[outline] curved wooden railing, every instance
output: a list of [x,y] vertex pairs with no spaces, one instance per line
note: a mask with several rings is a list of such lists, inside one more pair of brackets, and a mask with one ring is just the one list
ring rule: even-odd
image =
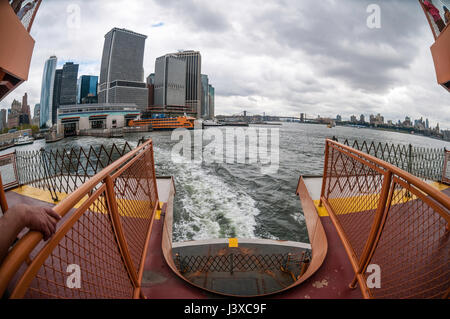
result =
[[[140,296],[140,284],[142,279],[144,262],[154,214],[158,206],[158,197],[155,173],[152,141],[150,140],[107,167],[84,184],[57,205],[54,209],[62,218],[55,234],[47,243],[42,242],[42,233],[32,231],[25,235],[14,247],[0,267],[0,296],[9,286],[10,298],[136,298]],[[71,277],[70,269],[80,269],[79,288],[76,284],[78,279]],[[73,279],[75,284],[71,284],[67,281]]]
[[[321,204],[325,205],[332,221],[342,241],[355,273],[355,277],[350,287],[354,288],[358,283],[364,298],[438,298],[447,296],[450,288],[450,260],[449,251],[450,197],[416,177],[394,166],[372,156],[328,139],[326,143],[324,172],[321,196]],[[367,282],[373,279],[366,271],[369,265],[379,266],[381,277],[379,283]]]

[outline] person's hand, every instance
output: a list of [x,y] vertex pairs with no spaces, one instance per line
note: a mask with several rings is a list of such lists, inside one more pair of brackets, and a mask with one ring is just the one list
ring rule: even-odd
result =
[[54,210],[48,207],[31,206],[23,204],[21,204],[13,207],[7,212],[11,214],[16,214],[21,220],[23,227],[26,227],[34,231],[38,231],[42,233],[45,241],[49,239],[56,231],[56,225],[61,218]]

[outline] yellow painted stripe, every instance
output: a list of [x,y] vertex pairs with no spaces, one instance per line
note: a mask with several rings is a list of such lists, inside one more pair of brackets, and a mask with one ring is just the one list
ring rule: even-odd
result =
[[448,187],[448,185],[437,182],[432,182],[431,185],[432,186],[441,191],[442,191],[450,187],[449,185]]
[[238,246],[238,239],[236,238],[229,238],[229,247],[232,248],[237,248]]
[[[347,214],[354,213],[371,210],[376,210],[379,200],[380,194],[372,194],[370,195],[364,195],[349,197],[338,198],[328,199],[329,203],[334,207],[340,207],[345,208],[345,212],[339,212],[339,215],[343,215]],[[402,190],[397,190],[394,194],[393,198],[392,205],[396,205],[400,204],[405,203],[412,200],[416,200],[418,197],[414,195],[412,196],[406,196],[408,192],[404,189]],[[320,200],[314,200],[314,204],[318,213],[319,217],[325,217],[329,216],[329,214],[325,207],[319,207]],[[448,188],[450,186],[436,182],[432,182],[431,185],[441,191]]]
[[[149,203],[146,201],[132,200],[117,198],[116,199],[119,210],[119,214],[122,216],[140,218],[146,218],[148,214],[145,214],[145,208]],[[12,190],[12,191],[20,195],[28,197],[52,204],[56,205],[58,202],[53,201],[49,191],[46,191],[26,185]],[[106,208],[106,204],[102,204],[95,206],[95,212],[106,214],[107,212]],[[60,201],[68,197],[68,194],[64,193],[56,192],[57,196]],[[79,201],[73,208],[79,208],[88,198],[87,194],[86,196]],[[136,208],[133,213],[133,216],[128,210],[124,212],[128,207],[132,207]]]
[[318,213],[319,217],[328,217],[329,215],[328,211],[327,210],[324,205],[321,207],[319,206],[320,200],[314,200],[314,204]]
[[[48,203],[57,205],[55,204],[59,203],[53,200],[49,191],[45,191],[31,186],[26,185],[12,190],[14,192],[20,195],[28,197],[42,201]],[[59,201],[60,201],[68,197],[68,194],[64,193],[56,192],[56,194],[58,197]],[[83,202],[87,199],[86,195],[75,207],[76,208],[80,207]]]
[[155,214],[155,218],[156,220],[160,220],[161,216],[162,208],[164,204],[164,202],[159,202],[159,204]]

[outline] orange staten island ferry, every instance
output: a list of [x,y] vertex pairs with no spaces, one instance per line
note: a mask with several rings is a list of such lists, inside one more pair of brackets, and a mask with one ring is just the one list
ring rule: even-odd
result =
[[130,127],[137,127],[150,125],[153,130],[171,130],[179,128],[194,129],[194,125],[195,117],[181,116],[180,117],[162,118],[149,119],[135,120],[130,121],[129,124]]

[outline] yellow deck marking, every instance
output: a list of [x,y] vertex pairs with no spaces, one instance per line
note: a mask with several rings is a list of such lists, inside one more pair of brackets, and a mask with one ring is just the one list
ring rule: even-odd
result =
[[[132,200],[126,199],[116,198],[120,216],[132,217],[139,218],[145,218],[149,216],[145,213],[145,209],[148,205],[147,201]],[[39,200],[48,203],[56,205],[58,202],[53,201],[49,191],[46,191],[26,185],[12,190],[12,191],[20,195]],[[103,203],[101,204],[91,206],[91,210],[92,209],[99,213],[106,214],[107,212],[107,206],[104,202],[104,198],[99,200]],[[56,192],[57,196],[60,201],[68,197],[68,194],[64,193]],[[73,208],[79,208],[88,198],[87,194],[86,196],[79,201]],[[134,207],[133,211],[129,211],[126,207]]]
[[[45,191],[31,186],[25,185],[23,186],[12,190],[12,191],[20,195],[28,197],[35,199],[52,204],[56,204],[59,203],[53,200],[49,191]],[[56,192],[57,197],[60,201],[68,197],[68,194],[64,193]],[[84,199],[78,203],[77,207],[78,207],[83,203],[85,199]]]
[[319,217],[328,217],[329,215],[327,210],[324,205],[321,207],[319,206],[320,200],[314,200],[314,204],[318,213]]
[[432,182],[431,185],[432,186],[441,191],[442,191],[450,187],[449,185],[448,187],[448,185],[437,182]]
[[161,216],[162,206],[163,208],[164,202],[159,202],[159,205],[157,209],[155,214],[155,218],[156,220],[160,220]]
[[232,248],[237,248],[238,246],[238,239],[236,238],[229,238],[229,247]]
[[[348,197],[328,199],[330,204],[335,207],[340,207],[344,208],[343,211],[337,212],[339,215],[343,215],[347,214],[354,213],[371,210],[376,210],[378,205],[380,194],[371,194],[367,195],[363,195]],[[416,200],[418,197],[414,195],[411,196],[405,189],[395,191],[393,198],[392,205],[396,205],[400,204],[405,203],[412,200]],[[329,216],[329,214],[325,207],[319,207],[320,200],[314,200],[314,204],[318,213],[319,217],[325,217]],[[448,188],[450,186],[436,182],[434,182],[429,184],[441,191],[442,191]]]

